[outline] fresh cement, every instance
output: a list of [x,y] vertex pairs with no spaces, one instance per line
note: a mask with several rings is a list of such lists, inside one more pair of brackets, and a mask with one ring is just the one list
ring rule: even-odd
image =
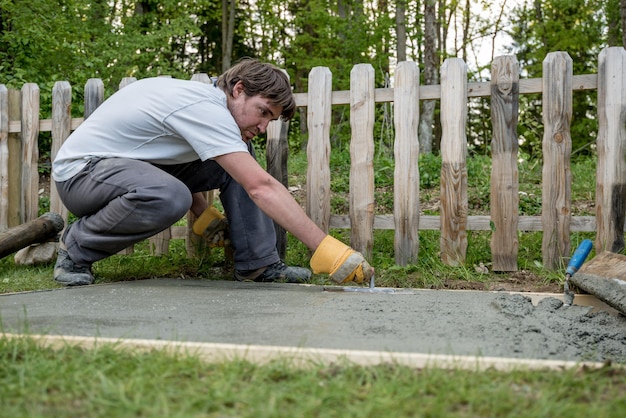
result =
[[359,350],[530,359],[626,363],[626,317],[605,312],[592,312],[592,308],[576,305],[565,307],[559,299],[548,297],[534,305],[530,298],[517,294],[469,291],[406,290],[386,293],[324,291],[322,286],[247,283],[201,280],[156,279],[34,292],[0,295],[0,318],[4,332],[115,338],[148,339],[198,342]]

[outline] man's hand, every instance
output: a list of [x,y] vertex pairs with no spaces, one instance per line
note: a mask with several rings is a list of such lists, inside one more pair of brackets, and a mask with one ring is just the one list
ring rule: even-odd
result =
[[203,237],[208,246],[212,248],[217,247],[222,247],[230,245],[229,232],[229,227],[228,222],[224,215],[218,211],[215,207],[209,206],[198,218],[193,224],[192,229],[195,234]]
[[357,283],[368,282],[374,273],[374,270],[360,253],[354,250],[345,244],[329,235],[327,235],[318,246],[311,259],[310,264],[314,273],[328,273],[333,280],[339,283],[346,283],[352,281]]

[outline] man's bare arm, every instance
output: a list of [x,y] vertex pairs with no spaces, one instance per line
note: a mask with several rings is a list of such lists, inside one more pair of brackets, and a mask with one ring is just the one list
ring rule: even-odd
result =
[[306,245],[309,249],[314,251],[319,245],[326,235],[306,214],[284,186],[263,169],[248,152],[237,152],[216,157],[215,161],[221,166],[246,190],[248,194],[261,210]]

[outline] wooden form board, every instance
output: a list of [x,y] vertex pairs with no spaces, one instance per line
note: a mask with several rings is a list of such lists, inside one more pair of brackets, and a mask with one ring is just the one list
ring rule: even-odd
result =
[[92,349],[104,346],[111,346],[117,349],[144,352],[159,350],[172,354],[180,354],[194,356],[211,363],[241,360],[263,365],[276,360],[289,360],[293,367],[303,367],[346,362],[361,366],[372,366],[389,363],[409,367],[478,370],[495,369],[505,371],[524,369],[544,369],[559,370],[577,368],[598,368],[605,367],[605,363],[490,357],[439,355],[434,354],[338,349],[308,348],[297,347],[188,342],[182,342],[159,340],[131,339],[53,335],[26,335],[2,333],[4,339],[31,338],[43,346],[55,349],[62,349],[68,346],[76,346],[87,349]]

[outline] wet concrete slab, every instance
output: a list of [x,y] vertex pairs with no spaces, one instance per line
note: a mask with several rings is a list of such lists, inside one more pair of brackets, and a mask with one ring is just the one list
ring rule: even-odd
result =
[[324,291],[322,286],[201,280],[152,279],[43,291],[0,295],[0,318],[3,332],[109,338],[331,349],[466,356],[480,356],[530,359],[626,363],[626,320],[624,316],[592,311],[588,306],[564,306],[558,299],[546,298],[533,304],[530,297],[494,292],[419,290],[398,290],[393,293],[341,292]]

